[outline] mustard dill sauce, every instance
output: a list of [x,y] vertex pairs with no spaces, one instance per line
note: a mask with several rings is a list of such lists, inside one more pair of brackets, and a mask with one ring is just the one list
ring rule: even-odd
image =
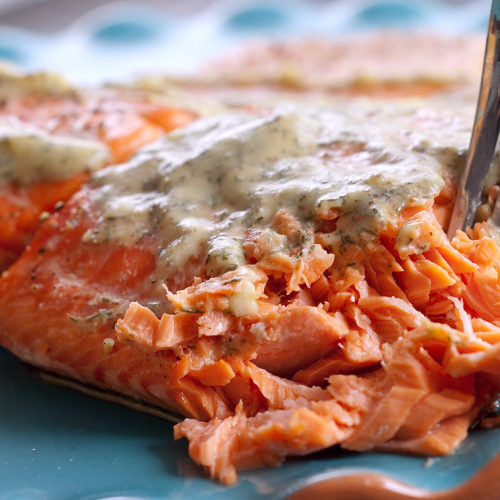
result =
[[109,241],[128,246],[153,233],[161,241],[158,262],[162,277],[184,265],[191,255],[206,252],[208,273],[216,275],[245,263],[242,243],[249,228],[267,226],[280,208],[284,208],[299,219],[304,228],[311,228],[321,215],[333,209],[341,212],[336,229],[329,236],[333,247],[375,235],[383,225],[397,218],[402,208],[422,204],[435,197],[441,190],[447,177],[456,175],[462,166],[469,135],[468,117],[456,119],[453,114],[419,110],[420,103],[407,102],[398,106],[381,106],[366,100],[340,107],[336,109],[306,109],[284,105],[264,114],[238,113],[205,118],[169,134],[163,139],[141,151],[127,163],[105,169],[95,174],[92,179],[94,201],[100,216],[100,223],[83,236],[88,244]]

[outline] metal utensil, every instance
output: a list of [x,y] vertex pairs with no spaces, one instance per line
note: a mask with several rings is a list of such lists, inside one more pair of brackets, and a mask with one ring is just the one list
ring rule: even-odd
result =
[[457,230],[473,225],[476,213],[481,201],[483,183],[491,164],[499,134],[500,114],[500,0],[493,0],[490,15],[480,90],[473,129],[464,171],[458,189],[455,203],[448,229],[448,237],[453,237]]

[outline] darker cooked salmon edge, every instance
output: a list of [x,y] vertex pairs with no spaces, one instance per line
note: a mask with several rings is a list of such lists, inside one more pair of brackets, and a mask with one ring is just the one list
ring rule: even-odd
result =
[[[433,156],[383,156],[357,137],[326,146],[297,141],[281,150],[258,151],[245,145],[288,134],[300,138],[310,122],[287,112],[269,117],[252,111],[242,116],[195,122],[192,127],[138,153],[130,162],[101,171],[67,200],[64,206],[44,220],[24,253],[0,276],[0,344],[33,365],[92,386],[141,400],[187,417],[173,429],[175,437],[189,439],[189,455],[224,485],[236,482],[238,470],[279,464],[289,455],[304,455],[336,445],[352,451],[381,450],[439,457],[453,452],[498,394],[500,385],[500,250],[486,222],[449,240],[443,230],[453,199],[452,181],[445,179],[436,187],[421,185],[411,200],[403,185],[382,176],[397,161],[412,168]],[[355,179],[349,186],[362,186],[345,199],[313,187],[325,203],[320,203],[300,183],[282,176],[282,153],[287,161],[300,157],[301,167],[321,170],[323,163],[339,176],[339,168],[380,168],[381,175]],[[254,183],[270,182],[270,197],[263,190],[235,196],[239,180],[226,184],[220,173],[234,172],[233,157],[244,165],[246,154],[264,164],[266,169]],[[195,170],[211,176],[199,190],[187,185]],[[193,201],[209,193],[226,197],[211,199],[212,213]],[[149,182],[134,188],[138,172],[149,172]],[[179,219],[173,201],[188,198]],[[266,210],[260,212],[249,205],[256,196]],[[359,198],[368,184],[373,188],[371,199]],[[215,158],[218,170],[206,165],[206,158]],[[286,192],[293,200],[281,207]],[[188,254],[175,252],[181,243]]]

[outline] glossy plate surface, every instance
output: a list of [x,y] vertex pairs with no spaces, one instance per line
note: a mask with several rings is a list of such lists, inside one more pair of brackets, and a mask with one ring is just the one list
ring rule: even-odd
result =
[[243,472],[236,486],[223,487],[207,479],[200,468],[188,458],[186,441],[173,441],[171,424],[161,419],[42,382],[34,371],[5,351],[0,350],[0,500],[93,500],[117,497],[146,500],[157,499],[237,499],[269,498],[282,499],[316,475],[347,473],[354,470],[381,472],[399,480],[433,491],[453,487],[467,480],[500,450],[500,430],[475,431],[453,456],[431,460],[386,454],[355,454],[333,449],[309,457],[290,459],[281,467]]

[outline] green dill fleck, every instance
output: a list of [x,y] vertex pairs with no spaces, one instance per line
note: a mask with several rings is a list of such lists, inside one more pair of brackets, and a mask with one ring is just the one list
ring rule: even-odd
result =
[[226,281],[222,284],[227,285],[229,284],[241,282],[241,279],[239,278],[233,278],[233,279]]
[[113,316],[113,311],[109,309],[101,309],[96,312],[89,315],[88,316],[78,317],[68,314],[69,319],[73,322],[78,323],[82,322],[84,324],[92,323],[93,322],[98,324],[110,320]]
[[229,337],[225,343],[224,346],[225,349],[228,354],[231,355],[238,352],[239,350],[233,343],[234,338],[232,337],[234,336],[229,336]]
[[198,314],[202,313],[202,311],[198,309],[192,308],[181,308],[180,311],[193,314]]
[[342,245],[349,244],[355,243],[354,242],[352,238],[349,234],[342,234],[341,237],[341,241]]

